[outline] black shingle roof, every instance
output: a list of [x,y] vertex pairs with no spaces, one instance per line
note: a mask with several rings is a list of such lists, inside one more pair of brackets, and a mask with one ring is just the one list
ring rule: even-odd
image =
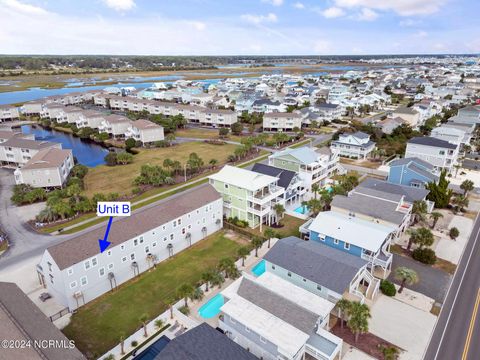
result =
[[451,149],[456,149],[457,145],[449,143],[448,141],[443,140],[431,137],[415,137],[411,139],[410,139],[408,143],[418,144],[428,146],[439,147]]
[[170,341],[165,347],[153,360],[258,360],[255,356],[230,339],[225,335],[216,330],[206,323],[203,323]]
[[264,257],[265,260],[290,271],[296,274],[314,282],[339,294],[343,294],[356,274],[367,262],[358,257],[330,247],[321,243],[312,241],[305,241],[292,236],[279,240]]
[[280,178],[277,185],[285,189],[287,188],[296,174],[295,172],[267,165],[261,163],[257,163],[253,165],[252,171],[262,174]]

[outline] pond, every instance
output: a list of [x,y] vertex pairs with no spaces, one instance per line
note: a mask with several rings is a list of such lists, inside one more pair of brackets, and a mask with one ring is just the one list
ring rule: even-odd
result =
[[82,140],[79,138],[72,135],[57,131],[44,129],[40,127],[34,127],[30,125],[23,125],[21,128],[22,133],[27,134],[34,134],[36,140],[61,143],[64,149],[72,149],[74,155],[79,163],[89,167],[94,167],[105,163],[104,158],[108,151],[108,150],[99,145]]

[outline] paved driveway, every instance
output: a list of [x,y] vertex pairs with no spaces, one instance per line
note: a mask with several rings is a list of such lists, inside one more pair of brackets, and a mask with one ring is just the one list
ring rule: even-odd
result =
[[382,295],[381,294],[372,307],[371,312],[372,317],[370,321],[369,331],[374,334],[396,345],[405,350],[400,357],[401,360],[420,360],[429,341],[430,335],[436,321],[436,317],[429,312],[421,310],[392,298]]
[[0,261],[0,269],[15,263],[43,253],[46,248],[55,243],[63,240],[67,236],[58,236],[54,237],[46,235],[39,234],[34,231],[25,223],[25,219],[30,218],[36,205],[28,208],[14,207],[11,203],[10,199],[14,182],[13,171],[5,169],[0,169],[0,225],[8,236],[11,245],[8,251],[1,256]]
[[400,255],[394,254],[393,261],[392,272],[387,280],[389,280],[395,283],[399,284],[401,283],[394,278],[394,271],[396,267],[403,266],[415,270],[419,277],[420,281],[414,285],[406,286],[410,289],[423,294],[434,299],[442,304],[452,278],[451,275],[441,270],[432,268],[432,267],[425,265],[414,260]]

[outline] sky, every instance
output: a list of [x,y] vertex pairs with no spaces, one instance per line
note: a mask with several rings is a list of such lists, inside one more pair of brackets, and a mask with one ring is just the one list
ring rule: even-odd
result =
[[480,11],[480,1],[476,0],[0,0],[0,54],[112,54],[135,55],[335,55],[402,54],[480,53],[480,23],[477,18]]

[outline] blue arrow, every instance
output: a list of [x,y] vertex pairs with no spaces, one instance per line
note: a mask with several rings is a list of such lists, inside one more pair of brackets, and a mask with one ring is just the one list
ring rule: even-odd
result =
[[113,217],[110,217],[108,223],[104,238],[105,239],[99,239],[99,245],[101,254],[102,253],[106,250],[111,243],[108,240],[108,238],[111,226],[113,219]]

